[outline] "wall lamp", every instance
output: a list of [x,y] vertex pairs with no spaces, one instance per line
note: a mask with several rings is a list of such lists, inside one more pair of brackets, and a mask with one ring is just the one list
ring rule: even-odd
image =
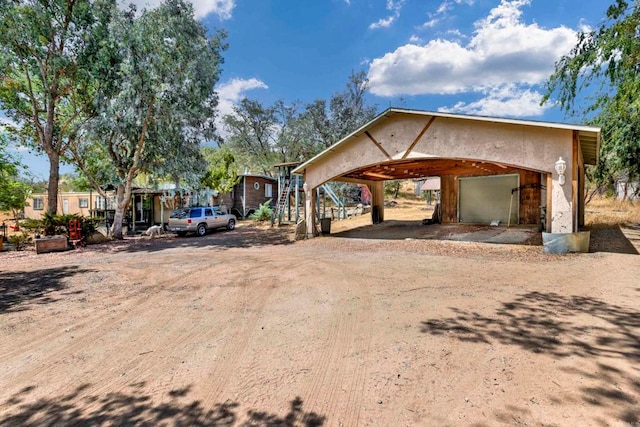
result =
[[559,157],[559,160],[555,162],[555,169],[558,174],[559,178],[559,184],[564,186],[565,182],[565,174],[564,176],[566,169],[566,161],[561,157]]

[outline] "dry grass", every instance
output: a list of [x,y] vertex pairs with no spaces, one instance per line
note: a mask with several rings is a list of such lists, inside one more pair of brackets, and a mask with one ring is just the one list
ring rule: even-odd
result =
[[640,224],[640,202],[636,201],[623,201],[612,198],[600,197],[595,197],[585,206],[585,225],[592,228],[604,227],[617,225],[634,224]]

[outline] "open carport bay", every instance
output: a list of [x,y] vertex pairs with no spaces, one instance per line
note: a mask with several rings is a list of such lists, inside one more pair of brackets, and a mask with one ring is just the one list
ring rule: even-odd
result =
[[344,426],[391,425],[632,425],[640,420],[639,341],[640,265],[637,252],[613,253],[599,242],[600,252],[565,256],[544,255],[540,246],[433,240],[320,238],[293,243],[290,228],[260,229],[243,225],[233,232],[219,232],[200,238],[139,239],[55,254],[1,253],[0,290],[0,425],[309,425]]

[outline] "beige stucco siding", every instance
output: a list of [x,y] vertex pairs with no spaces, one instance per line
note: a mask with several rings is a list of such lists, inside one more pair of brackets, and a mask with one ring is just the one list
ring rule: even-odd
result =
[[[70,193],[60,192],[58,196],[58,214],[63,214],[63,208],[66,200],[68,209],[66,213],[84,216],[90,216],[91,203],[95,203],[96,197],[96,193],[84,192],[78,192]],[[40,193],[36,193],[29,196],[27,200],[29,204],[24,210],[25,218],[40,219],[47,209],[48,205],[48,198],[47,194]],[[42,209],[34,209],[34,198],[42,199]],[[80,199],[82,199],[86,202],[86,206],[80,207]]]
[[[561,157],[571,160],[573,135],[572,130],[475,121],[438,117],[410,151],[406,158],[411,159],[426,158],[450,158],[488,161],[541,172],[553,173],[555,162]],[[308,185],[314,188],[325,182],[361,167],[391,162],[402,158],[429,121],[430,117],[420,116],[415,117],[408,116],[390,120],[386,120],[368,130],[369,134],[383,149],[378,148],[369,136],[364,133],[354,136],[345,144],[335,146],[330,155],[316,160],[312,168],[307,168],[305,178]],[[567,177],[572,177],[571,162],[567,163]]]

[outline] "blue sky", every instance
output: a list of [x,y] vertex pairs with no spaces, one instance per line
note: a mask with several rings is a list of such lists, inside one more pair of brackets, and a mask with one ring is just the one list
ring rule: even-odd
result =
[[[575,45],[577,31],[598,26],[610,2],[605,0],[212,0],[193,0],[196,15],[210,29],[221,28],[228,32],[228,44],[222,76],[218,86],[221,114],[231,113],[233,105],[245,96],[269,104],[277,100],[310,102],[319,98],[327,99],[335,92],[342,90],[351,71],[365,70],[370,80],[368,99],[381,111],[389,107],[397,107],[551,121],[571,121],[552,105],[540,106],[541,85],[550,75],[555,61]],[[35,175],[45,179],[48,174],[48,163],[22,151],[23,159]],[[139,7],[154,7],[159,0],[135,0]]]

